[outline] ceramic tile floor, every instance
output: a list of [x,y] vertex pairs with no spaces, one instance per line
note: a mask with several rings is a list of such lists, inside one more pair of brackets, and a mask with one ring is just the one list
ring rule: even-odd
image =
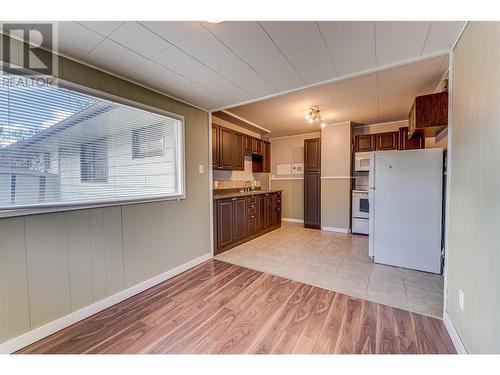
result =
[[216,259],[256,270],[273,274],[346,294],[352,296],[442,319],[443,297],[443,276],[373,263],[368,254],[368,236],[343,234],[303,228],[301,224],[284,223],[280,228],[216,256]]

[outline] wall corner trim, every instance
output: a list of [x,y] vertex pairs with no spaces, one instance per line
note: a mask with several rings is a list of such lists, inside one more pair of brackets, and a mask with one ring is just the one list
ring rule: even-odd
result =
[[446,329],[458,354],[469,354],[459,335],[458,332],[455,327],[452,320],[447,311],[444,311],[443,317],[443,321]]
[[0,344],[0,354],[6,354],[14,352],[67,327],[101,311],[156,285],[169,279],[212,258],[212,253],[207,253],[178,266],[161,274],[139,283],[131,287],[71,313],[35,329]]
[[322,230],[331,232],[346,233],[346,234],[350,233],[350,229],[343,228],[339,228],[326,226],[322,226],[321,228]]
[[283,223],[284,222],[299,223],[303,223],[305,222],[301,219],[289,218],[282,218]]

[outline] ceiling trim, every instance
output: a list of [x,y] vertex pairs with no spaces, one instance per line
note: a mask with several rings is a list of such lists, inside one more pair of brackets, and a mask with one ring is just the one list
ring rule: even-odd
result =
[[332,83],[354,78],[369,74],[378,72],[413,63],[437,57],[449,55],[451,51],[448,49],[431,54],[401,61],[392,64],[388,64],[383,66],[365,70],[351,74],[307,85],[292,89],[258,98],[249,100],[210,110],[212,112],[221,111],[225,109],[241,106],[280,96],[310,88],[319,87]]
[[456,39],[452,45],[451,46],[450,51],[453,51],[455,48],[461,37],[464,32],[470,21],[465,21],[465,23],[461,29]]
[[[222,112],[237,119],[246,123],[266,133],[271,133],[271,131],[266,128],[265,128],[246,119],[227,110],[221,110],[221,112]],[[212,113],[215,111],[211,111]]]
[[321,132],[319,128],[318,131],[316,131],[305,133],[290,135],[274,137],[270,137],[269,139],[270,141],[276,139],[283,139],[297,137],[301,137],[316,134],[321,134]]

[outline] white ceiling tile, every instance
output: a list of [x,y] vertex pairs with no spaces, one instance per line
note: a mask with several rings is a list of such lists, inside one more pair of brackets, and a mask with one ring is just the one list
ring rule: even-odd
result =
[[429,30],[430,22],[411,22],[401,21],[395,22],[390,21],[386,22],[375,22],[377,67],[379,67],[419,57],[420,56]]
[[229,80],[238,86],[242,87],[246,89],[254,87],[262,86],[268,84],[266,80],[254,70],[250,68],[247,70],[235,76],[229,78]]
[[246,92],[231,82],[223,78],[215,83],[207,87],[210,90],[222,96],[229,97],[236,97],[239,99],[250,99],[250,94]]
[[135,69],[138,65],[144,62],[144,58],[136,53],[110,40],[106,39],[87,55],[83,60],[87,61],[96,66],[104,68],[112,72],[114,71],[121,73],[126,71]]
[[286,55],[294,55],[302,52],[308,49],[318,48],[324,45],[323,40],[317,26],[316,22],[303,21],[293,22],[271,21],[273,22],[261,22],[261,24],[273,40]]
[[304,51],[298,54],[289,56],[289,60],[301,75],[305,82],[309,84],[315,83],[336,78],[337,76],[334,66],[324,44],[322,46],[307,50]]
[[267,38],[267,36],[257,22],[251,21],[226,21],[226,22],[214,24],[214,23],[203,22],[203,24],[209,31],[215,35],[226,44],[232,48],[243,44],[254,43],[263,38]]
[[215,83],[221,80],[221,76],[187,54],[175,47],[172,47],[152,58],[152,60],[173,71],[193,81],[197,82],[206,87]]
[[464,26],[465,22],[461,21],[432,21],[431,26],[427,40],[423,51],[423,55],[426,55],[443,51],[448,50],[452,47],[452,43],[458,38],[460,32]]
[[250,43],[244,43],[231,47],[244,61],[254,68],[259,68],[280,62],[286,62],[286,59],[273,42],[266,35],[266,37]]
[[277,80],[280,80],[285,78],[294,77],[298,79],[299,84],[304,84],[304,83],[297,74],[297,73],[289,63],[285,60],[267,66],[256,69],[258,73],[266,79],[272,84]]
[[119,27],[122,22],[123,21],[79,21],[77,22],[81,24],[106,37],[112,33],[115,29]]
[[104,40],[103,36],[75,22],[58,22],[58,47],[59,51],[66,55],[79,59],[83,57]]
[[179,42],[185,38],[195,33],[200,31],[203,27],[197,22],[175,21],[143,21],[145,22],[140,22],[141,24],[157,34],[171,43],[175,44]]
[[267,84],[261,85],[263,86],[251,87],[246,89],[255,99],[264,97],[275,94],[277,93],[276,89],[275,89],[270,85],[266,83]]
[[319,22],[319,24],[339,75],[343,76],[362,71],[375,68],[375,49],[374,26],[374,22],[350,21],[344,22]]
[[182,40],[177,46],[184,51],[198,60],[202,62],[220,74],[227,78],[238,74],[248,69],[248,66],[231,51],[209,32],[203,28],[202,30]]
[[166,41],[136,22],[125,22],[116,29],[109,37],[107,37],[148,58],[150,58],[171,47],[173,45]]

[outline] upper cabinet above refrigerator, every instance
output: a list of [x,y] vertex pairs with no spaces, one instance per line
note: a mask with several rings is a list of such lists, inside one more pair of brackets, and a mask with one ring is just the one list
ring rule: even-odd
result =
[[447,127],[448,123],[448,91],[416,97],[409,113],[409,138],[422,137],[434,137]]

